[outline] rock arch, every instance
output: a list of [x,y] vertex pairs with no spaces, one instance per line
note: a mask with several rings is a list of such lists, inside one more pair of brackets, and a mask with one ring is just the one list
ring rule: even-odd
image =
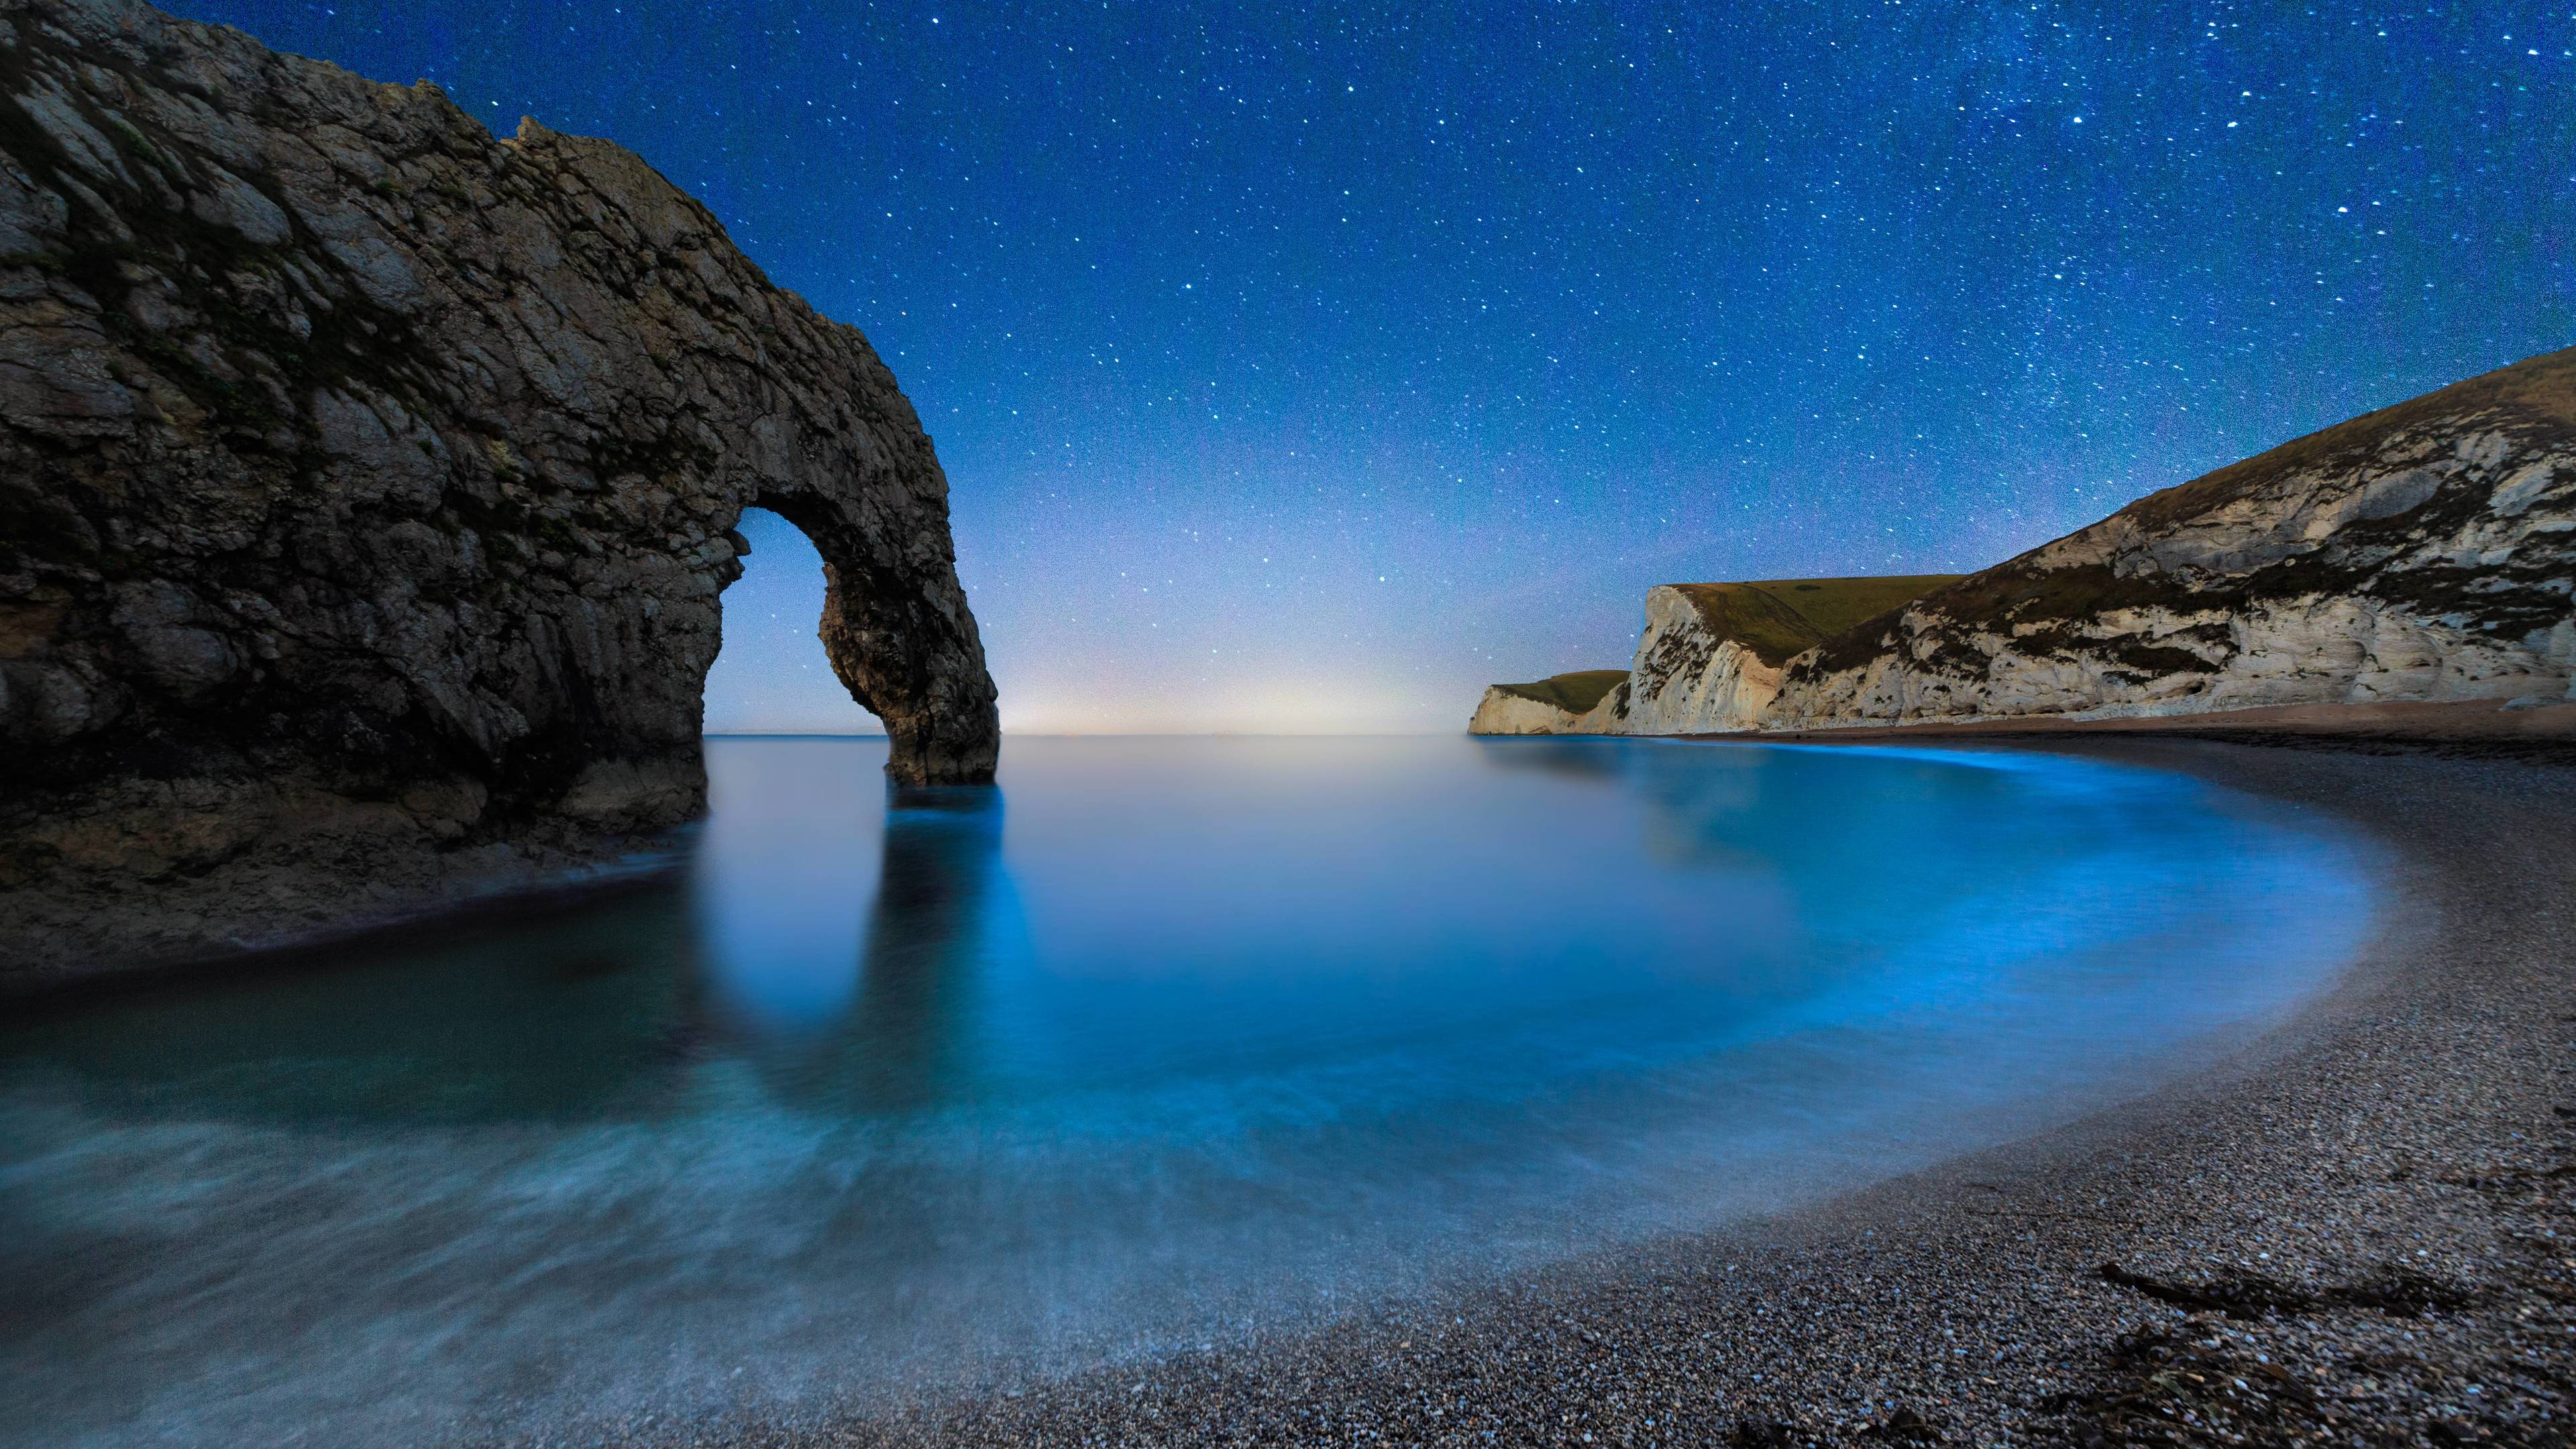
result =
[[[890,742],[887,772],[900,785],[982,783],[992,779],[999,745],[995,693],[983,668],[973,620],[954,581],[953,562],[944,554],[927,570],[878,545],[879,538],[844,500],[830,494],[763,492],[750,503],[782,516],[807,536],[823,559],[827,592],[817,631],[837,675],[855,700],[885,723]],[[953,667],[944,650],[923,650],[915,640],[961,641],[975,653],[971,670]],[[948,582],[945,591],[919,586],[924,572]]]
[[746,505],[772,507],[814,538],[832,580],[822,635],[837,672],[894,738],[888,770],[902,784],[989,780],[998,742],[994,691],[952,558],[945,476],[913,409],[865,338],[770,283],[703,208],[622,147],[525,124],[499,141],[429,84],[386,86],[125,0],[0,0],[0,355],[0,738],[18,778],[0,802],[0,967],[201,949],[413,907],[470,883],[533,879],[702,807],[701,698]]

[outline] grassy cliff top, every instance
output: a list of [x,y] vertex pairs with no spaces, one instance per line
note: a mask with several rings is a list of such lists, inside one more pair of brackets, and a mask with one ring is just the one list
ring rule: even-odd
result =
[[1694,602],[1709,628],[1720,638],[1733,639],[1769,665],[1777,666],[1830,636],[1899,607],[1963,575],[1918,575],[1774,580],[1671,585]]
[[2280,475],[2299,470],[2349,466],[2366,460],[2391,434],[2426,424],[2457,429],[2465,420],[2483,415],[2494,425],[2522,430],[2541,430],[2563,437],[2576,432],[2576,347],[2536,356],[2320,430],[2190,481],[2143,497],[2119,511],[2150,529],[2163,528],[2216,507]]
[[1528,683],[1510,683],[1493,686],[1508,693],[1580,714],[1591,709],[1612,690],[1629,678],[1629,671],[1604,669],[1571,672]]

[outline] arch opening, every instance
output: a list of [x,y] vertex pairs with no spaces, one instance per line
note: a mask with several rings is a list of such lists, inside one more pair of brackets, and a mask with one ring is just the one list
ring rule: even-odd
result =
[[817,542],[796,523],[769,507],[746,507],[735,529],[751,547],[741,561],[742,573],[720,593],[719,648],[702,687],[702,732],[708,735],[886,735],[885,723],[857,700],[834,666],[817,627],[830,605],[825,561]]

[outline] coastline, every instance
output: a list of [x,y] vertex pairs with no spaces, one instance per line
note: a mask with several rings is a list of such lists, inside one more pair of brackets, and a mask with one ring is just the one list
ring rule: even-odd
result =
[[[627,1425],[635,1436],[748,1445],[1007,1443],[1835,1444],[1840,1443],[2564,1443],[2576,1430],[2576,1216],[2561,1183],[2576,1170],[2576,772],[2550,763],[2438,757],[2441,742],[2330,734],[2264,750],[2126,720],[2127,729],[1985,735],[1962,743],[2068,752],[2179,771],[2337,816],[2388,847],[2392,926],[2321,1001],[2208,1071],[2075,1124],[1772,1218],[1639,1245],[1492,1286],[1362,1311],[1332,1325],[975,1394],[879,1405],[833,1422]],[[1812,742],[1868,744],[1898,733],[1833,731]]]
[[2576,764],[2576,702],[2562,701],[2508,708],[2491,699],[2478,701],[2274,706],[2197,713],[2076,718],[2057,716],[1904,724],[1865,724],[1826,729],[1683,735],[1675,738],[1802,743],[1950,742],[2049,743],[2096,736],[2191,739],[2271,747],[2429,753],[2456,758],[2507,758]]

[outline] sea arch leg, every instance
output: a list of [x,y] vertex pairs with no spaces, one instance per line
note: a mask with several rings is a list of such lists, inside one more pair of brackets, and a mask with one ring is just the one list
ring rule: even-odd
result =
[[854,699],[884,722],[891,741],[886,773],[898,784],[982,784],[993,780],[999,745],[997,694],[986,667],[978,630],[956,577],[947,532],[893,527],[867,519],[856,502],[802,492],[759,495],[751,504],[777,513],[806,533],[823,560],[827,592],[818,632],[834,670]]

